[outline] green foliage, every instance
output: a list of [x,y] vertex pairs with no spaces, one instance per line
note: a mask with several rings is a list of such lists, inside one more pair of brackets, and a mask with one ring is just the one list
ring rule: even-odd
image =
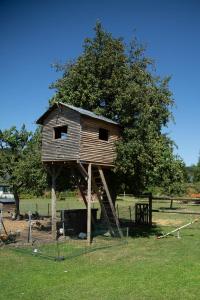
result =
[[193,194],[200,194],[200,182],[194,182],[196,183],[190,182],[186,182],[185,185],[186,194],[189,196],[191,196]]
[[196,165],[187,166],[185,169],[187,180],[186,187],[187,193],[188,195],[195,194],[199,194],[200,192],[200,156],[199,159]]
[[199,157],[197,165],[193,167],[193,182],[200,182],[200,157]]
[[40,131],[38,130],[33,134],[27,131],[24,124],[21,129],[17,131],[16,127],[12,127],[9,129],[0,132],[0,173],[0,177],[12,187],[15,195],[16,200],[18,201],[19,193],[25,191],[35,192],[38,196],[42,192],[46,184],[46,176],[41,164],[40,137]]
[[120,176],[120,181],[136,192],[140,191],[149,186],[157,184],[165,186],[169,193],[178,192],[180,185],[184,181],[183,166],[182,160],[178,157],[174,157],[173,152],[173,143],[166,135],[162,134],[162,130],[163,126],[167,126],[168,121],[172,118],[171,109],[174,103],[168,85],[170,78],[168,77],[162,79],[155,74],[153,61],[145,55],[145,47],[134,38],[128,48],[122,38],[115,38],[103,29],[101,24],[97,23],[94,29],[95,34],[93,38],[86,38],[83,47],[83,53],[73,62],[68,63],[63,66],[56,65],[56,69],[63,72],[63,76],[50,86],[57,90],[50,102],[53,103],[59,101],[69,103],[96,112],[119,122],[122,128],[122,138],[117,144],[117,158],[115,164],[115,170]]

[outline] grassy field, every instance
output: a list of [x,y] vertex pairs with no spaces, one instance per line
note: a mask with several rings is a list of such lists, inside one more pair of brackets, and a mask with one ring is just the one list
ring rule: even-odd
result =
[[[154,213],[153,217],[153,221],[157,224],[151,232],[147,232],[141,236],[139,234],[127,239],[128,243],[114,247],[103,249],[60,262],[53,261],[29,255],[4,247],[0,248],[0,265],[1,269],[0,286],[0,299],[200,299],[200,293],[199,285],[200,277],[200,223],[198,222],[191,226],[181,231],[181,239],[171,236],[165,239],[157,240],[154,232],[157,229],[166,232],[197,217],[197,216],[159,213]],[[122,200],[118,199],[118,204],[124,213],[127,208],[127,218],[129,217],[127,207],[133,206],[133,199],[126,198]],[[175,202],[174,209],[200,211],[200,207],[193,205],[183,205]],[[38,200],[29,201],[23,200],[22,206],[24,210],[29,210],[31,205],[34,206]],[[167,210],[169,203],[164,202],[154,203],[154,208],[163,208]],[[73,199],[68,202],[69,208],[78,207],[81,203]],[[40,202],[41,208],[45,209],[48,200],[43,200],[44,204]],[[60,205],[66,207],[63,201]]]

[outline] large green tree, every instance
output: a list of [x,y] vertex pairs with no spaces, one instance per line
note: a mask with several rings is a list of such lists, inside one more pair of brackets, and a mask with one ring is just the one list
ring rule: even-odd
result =
[[63,72],[62,77],[50,86],[56,90],[54,97],[49,101],[52,103],[59,101],[68,103],[91,110],[119,122],[122,127],[122,138],[117,145],[117,156],[115,164],[115,169],[118,175],[122,175],[123,180],[133,191],[138,192],[153,184],[165,185],[168,190],[170,184],[174,185],[175,180],[179,183],[183,181],[183,172],[182,174],[183,162],[179,157],[173,155],[173,144],[169,137],[161,132],[163,127],[167,125],[172,116],[171,112],[174,102],[168,86],[170,78],[168,77],[162,79],[156,75],[153,61],[146,56],[145,49],[135,37],[127,47],[122,38],[115,38],[103,29],[101,23],[97,23],[94,29],[94,37],[85,39],[83,46],[83,52],[75,61],[66,63],[65,65],[56,65],[56,69]]
[[20,130],[15,127],[11,127],[11,128],[0,132],[0,177],[7,183],[12,187],[16,203],[16,216],[18,216],[20,212],[19,205],[19,198],[20,192],[24,190],[29,191],[36,193],[41,193],[46,185],[46,175],[42,167],[41,161],[40,132],[38,129],[34,134],[26,130],[24,124]]

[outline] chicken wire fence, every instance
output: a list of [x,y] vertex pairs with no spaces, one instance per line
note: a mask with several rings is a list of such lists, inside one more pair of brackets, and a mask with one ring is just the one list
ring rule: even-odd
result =
[[[115,247],[126,245],[127,243],[128,228],[122,228],[123,238],[111,236],[109,232],[102,229],[94,231],[93,234],[92,240],[90,245],[87,244],[86,236],[84,236],[66,237],[62,236],[54,242],[47,240],[34,239],[34,235],[31,243],[27,243],[23,245],[12,247],[13,251],[14,251],[35,257],[52,260],[62,261],[60,260],[70,259],[86,254]],[[119,234],[116,232],[116,236]]]

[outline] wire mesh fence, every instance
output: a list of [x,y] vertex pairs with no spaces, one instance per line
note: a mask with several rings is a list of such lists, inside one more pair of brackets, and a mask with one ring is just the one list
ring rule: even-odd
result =
[[92,240],[90,245],[88,245],[87,240],[83,237],[64,237],[62,236],[54,242],[47,240],[39,240],[41,239],[34,240],[33,238],[32,243],[21,245],[18,247],[12,247],[13,250],[21,253],[35,257],[53,260],[61,261],[66,259],[70,259],[86,254],[115,247],[123,246],[127,244],[127,240],[126,236],[128,231],[127,232],[127,228],[122,228],[124,238],[112,237],[107,230],[97,230],[93,232]]
[[[16,236],[17,245],[13,247],[14,250],[38,257],[50,259],[67,259],[75,257],[102,249],[106,249],[127,244],[126,236],[130,235],[131,237],[155,235],[160,231],[160,226],[176,226],[176,224],[189,222],[200,215],[200,209],[199,202],[195,200],[189,201],[186,199],[181,199],[173,200],[173,204],[169,199],[154,199],[153,204],[153,227],[149,228],[137,227],[135,208],[137,204],[141,204],[148,203],[148,198],[119,197],[116,206],[116,213],[121,223],[124,238],[115,238],[110,235],[107,227],[101,226],[95,226],[93,233],[92,244],[88,246],[84,235],[79,237],[79,234],[73,235],[68,235],[67,237],[61,236],[56,242],[52,242],[51,229],[51,217],[47,215],[49,202],[42,203],[31,203],[24,205],[24,212],[31,211],[33,212],[37,210],[39,213],[39,219],[31,219],[31,233],[30,230],[30,221],[25,218],[25,213],[23,220],[12,222],[12,220],[4,219],[4,224],[8,234],[12,231]],[[76,209],[84,207],[83,203],[72,200],[67,205],[64,200],[59,202],[58,209]],[[92,208],[98,208],[97,217],[97,223],[99,224],[101,211],[97,203],[93,203]],[[60,217],[60,211],[57,216],[62,228],[62,223]],[[86,236],[86,231],[82,231]]]

